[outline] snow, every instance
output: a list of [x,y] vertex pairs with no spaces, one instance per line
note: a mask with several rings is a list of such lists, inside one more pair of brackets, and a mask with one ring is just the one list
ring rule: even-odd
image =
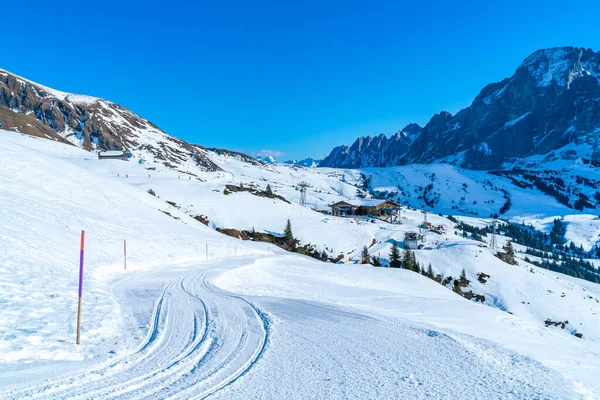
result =
[[567,85],[564,73],[570,69],[572,62],[569,58],[572,55],[563,48],[554,48],[552,49],[546,49],[537,51],[527,58],[523,63],[529,70],[536,80],[538,85],[544,87],[550,86],[554,79],[560,87]]
[[504,124],[504,128],[512,127],[513,126],[522,121],[528,116],[532,113],[531,112],[527,112],[519,117],[507,122]]
[[500,96],[505,90],[508,86],[510,84],[507,84],[501,88],[496,90],[493,94],[483,99],[483,102],[487,105],[488,105],[492,104],[494,100],[500,97]]
[[483,142],[478,145],[478,150],[488,156],[492,155],[493,153],[489,146],[486,142]]
[[9,73],[14,76],[23,84],[28,83],[37,86],[43,90],[47,93],[61,100],[71,102],[75,104],[86,105],[90,105],[96,103],[101,99],[95,97],[84,95],[66,93],[55,89],[50,88],[27,79],[12,73],[3,69],[0,69],[0,73],[6,77]]
[[123,156],[125,153],[122,151],[102,151],[104,152],[100,152],[99,155],[104,156]]
[[[328,216],[298,205],[298,182],[309,182],[308,203],[321,207],[339,200],[352,200],[362,171],[372,177],[373,187],[426,186],[432,181],[450,197],[438,203],[449,208],[453,199],[468,193],[478,200],[503,199],[500,191],[478,189],[487,185],[479,172],[468,173],[445,164],[359,171],[251,165],[232,157],[208,154],[224,171],[209,173],[196,170],[193,178],[149,160],[144,165],[97,159],[92,153],[56,142],[0,131],[0,225],[0,305],[0,398],[201,398],[211,395],[218,398],[529,398],[570,399],[599,397],[600,387],[595,373],[600,363],[599,286],[527,265],[509,266],[495,257],[490,249],[454,233],[453,224],[444,217],[428,214],[430,223],[449,227],[447,235],[427,234],[426,242],[433,250],[415,251],[419,263],[432,264],[436,273],[457,277],[464,267],[473,291],[486,297],[485,305],[469,301],[431,280],[413,272],[354,265],[364,244],[385,259],[393,239],[401,240],[405,231],[415,231],[424,218],[420,210],[402,209],[402,225]],[[334,255],[343,252],[348,264],[325,263],[286,252],[265,243],[245,242],[216,233],[213,226],[281,233],[288,217],[298,238]],[[509,186],[507,179],[487,176],[493,185],[511,188],[516,218],[532,214],[541,220],[567,211],[541,195]],[[82,346],[74,346],[79,233],[86,229]],[[292,203],[255,196],[247,192],[222,194],[226,183],[264,189],[267,184]],[[574,235],[582,235],[591,217],[566,217]],[[569,320],[568,329],[545,328],[544,319]],[[486,225],[485,202],[480,217],[463,217],[468,223]],[[127,270],[123,270],[123,238],[129,244]],[[475,278],[480,271],[492,276],[485,285]],[[207,215],[209,228],[190,217]],[[583,332],[584,340],[573,337],[574,332]],[[153,188],[159,198],[146,193]]]

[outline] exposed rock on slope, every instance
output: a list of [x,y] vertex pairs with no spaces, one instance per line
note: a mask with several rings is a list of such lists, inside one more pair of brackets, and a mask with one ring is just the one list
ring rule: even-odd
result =
[[361,137],[349,147],[347,146],[341,146],[334,148],[330,154],[318,165],[322,167],[353,168],[357,168],[369,166],[386,166],[399,165],[403,157],[406,153],[415,139],[421,134],[423,128],[416,124],[410,124],[389,138],[382,134],[375,137]]
[[71,143],[87,150],[127,150],[142,158],[154,160],[173,168],[180,168],[186,164],[196,165],[204,170],[215,171],[221,169],[207,157],[203,148],[199,146],[194,146],[168,135],[153,124],[120,105],[94,97],[64,93],[35,83],[15,75],[7,71],[0,70],[0,123],[2,128],[40,137]]

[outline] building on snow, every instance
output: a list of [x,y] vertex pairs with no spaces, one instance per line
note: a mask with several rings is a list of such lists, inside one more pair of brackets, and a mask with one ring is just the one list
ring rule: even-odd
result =
[[416,232],[406,232],[404,235],[404,248],[413,249],[421,249],[424,245],[424,235],[420,233]]
[[98,154],[98,158],[101,159],[111,159],[128,160],[129,156],[132,153],[128,153],[124,151],[118,150],[110,150],[112,151],[107,151],[99,152]]
[[331,205],[331,215],[338,216],[364,215],[371,216],[377,216],[388,215],[396,212],[400,205],[392,200],[368,199],[356,199],[352,200],[341,201]]

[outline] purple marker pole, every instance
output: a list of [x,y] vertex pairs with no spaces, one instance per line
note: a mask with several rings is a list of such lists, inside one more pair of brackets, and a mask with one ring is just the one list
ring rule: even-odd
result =
[[84,247],[85,231],[82,231],[81,235],[80,258],[79,278],[78,301],[77,323],[76,344],[79,345],[80,343],[80,333],[81,317],[82,295],[83,268],[84,264]]

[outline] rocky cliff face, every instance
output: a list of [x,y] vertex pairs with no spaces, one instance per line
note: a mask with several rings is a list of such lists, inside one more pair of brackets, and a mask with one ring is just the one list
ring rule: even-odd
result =
[[185,164],[194,165],[208,171],[216,171],[221,169],[207,157],[203,147],[192,145],[168,135],[149,121],[142,118],[125,108],[109,101],[93,97],[66,93],[51,89],[27,80],[4,70],[0,70],[0,128],[31,135],[70,143],[88,150],[126,150],[141,158],[153,160],[175,169],[181,168]]
[[336,148],[319,166],[336,167],[361,167],[402,165],[414,163],[450,162],[469,169],[489,170],[502,168],[503,164],[527,157],[557,152],[557,157],[561,157],[560,149],[568,145],[577,148],[577,153],[582,159],[596,160],[600,154],[596,139],[600,132],[600,53],[588,49],[568,47],[539,50],[526,58],[511,77],[485,87],[469,107],[462,110],[455,115],[445,112],[435,115],[421,131],[413,136],[413,140],[394,141],[395,135],[387,140],[383,135],[373,138],[360,138],[349,148],[344,146]]
[[424,129],[416,124],[410,124],[389,138],[382,134],[375,137],[362,137],[356,140],[350,147],[346,146],[341,146],[334,148],[330,154],[318,165],[321,167],[356,168],[371,166],[385,166],[400,165],[402,159],[406,154],[412,144]]

